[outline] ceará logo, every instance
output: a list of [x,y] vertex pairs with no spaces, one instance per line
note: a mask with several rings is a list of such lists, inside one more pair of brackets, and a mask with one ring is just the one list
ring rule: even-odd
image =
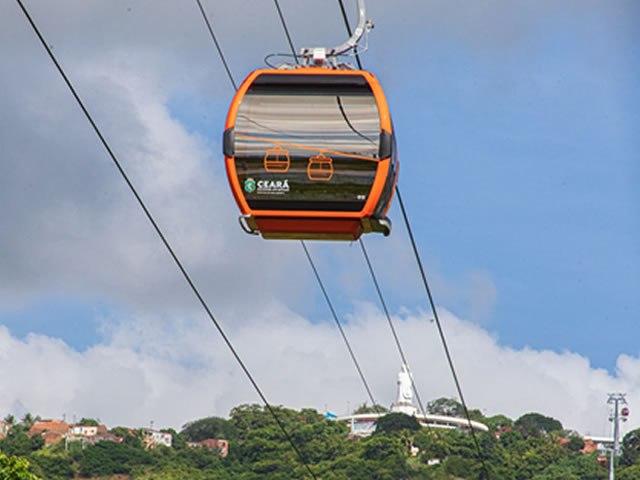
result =
[[252,178],[247,178],[244,183],[244,188],[245,192],[250,193],[252,193],[256,191],[256,181]]
[[257,180],[257,194],[283,194],[288,193],[290,189],[289,184],[287,179],[283,180]]

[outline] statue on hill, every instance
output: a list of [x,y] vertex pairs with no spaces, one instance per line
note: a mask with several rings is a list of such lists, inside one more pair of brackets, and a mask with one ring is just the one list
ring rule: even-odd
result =
[[413,390],[412,385],[413,383],[410,371],[407,365],[403,364],[397,378],[398,394],[396,403],[404,403],[413,404]]

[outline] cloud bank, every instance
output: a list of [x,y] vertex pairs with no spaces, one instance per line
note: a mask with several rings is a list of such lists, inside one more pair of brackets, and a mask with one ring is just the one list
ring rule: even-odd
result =
[[[154,318],[109,319],[104,341],[80,353],[58,339],[32,334],[23,340],[15,339],[5,327],[0,328],[0,376],[13,379],[0,393],[0,411],[22,414],[27,411],[47,416],[94,416],[109,424],[146,425],[152,420],[158,425],[179,427],[188,420],[210,415],[225,416],[236,404],[260,402],[257,396],[207,319],[201,318],[173,318],[163,323]],[[628,392],[631,406],[640,402],[640,359],[621,355],[615,375],[590,367],[588,359],[573,353],[504,348],[486,331],[443,310],[442,317],[456,366],[470,407],[480,408],[488,415],[503,413],[513,418],[534,410],[560,419],[567,428],[598,435],[608,434],[606,393],[616,391]],[[345,413],[368,399],[335,327],[328,323],[312,323],[277,303],[258,311],[251,322],[243,325],[226,325],[230,337],[271,403]],[[388,406],[395,398],[395,377],[401,363],[383,315],[370,305],[361,304],[345,327],[377,402]],[[423,399],[456,395],[435,327],[426,315],[416,312],[394,318]],[[638,424],[632,419],[626,429]]]

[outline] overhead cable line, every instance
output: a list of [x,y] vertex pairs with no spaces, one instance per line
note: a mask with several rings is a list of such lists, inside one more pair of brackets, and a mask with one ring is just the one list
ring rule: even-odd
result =
[[[403,364],[408,367],[410,365],[405,354],[390,314],[385,300],[367,251],[363,240],[360,237],[359,243],[378,296],[389,326],[391,330],[395,343],[400,355]],[[413,378],[413,375],[410,371],[412,388],[421,411],[426,421],[426,411]]]
[[[349,21],[343,1],[344,0],[338,0],[345,26],[349,36],[352,37],[352,32]],[[359,54],[356,47],[354,51],[357,63],[360,70],[362,70],[362,65]]]
[[[405,225],[410,238],[414,255],[420,271],[423,283],[435,321],[441,341],[454,381],[474,443],[478,457],[482,465],[485,477],[487,476],[488,472],[472,422],[462,389],[445,336],[444,332],[424,269],[415,241],[406,210],[401,196],[399,187],[396,185],[395,190],[398,198]],[[342,0],[338,0],[342,15],[348,34],[351,35],[351,29],[347,14]],[[356,57],[359,68],[362,69],[362,65],[359,56],[356,51]]]
[[[301,240],[301,244],[314,273],[316,279],[318,283],[335,322],[338,328],[359,376],[370,400],[374,409],[377,405],[373,395],[355,355],[337,314],[314,263],[304,240]],[[295,48],[287,26],[285,18],[279,5],[278,0],[273,0],[277,9],[282,26],[292,51],[295,56]],[[296,62],[299,62],[296,55]]]
[[[318,271],[304,241],[301,241],[301,244],[325,299],[355,367],[374,409],[377,404],[370,388],[344,330],[322,281]],[[299,63],[292,40],[281,9],[278,0],[274,0],[275,5],[283,28],[296,63]],[[224,54],[216,38],[210,23],[204,10],[199,0],[197,0],[201,12],[206,22],[215,45],[223,63],[226,67],[227,63]],[[235,90],[237,90],[236,83],[231,72],[227,69],[228,75]]]
[[329,308],[346,346],[359,375],[361,380],[372,403],[372,407],[376,409],[377,404],[366,380],[364,375],[342,326],[327,292],[316,267],[309,252],[305,242],[301,241],[302,246],[322,292],[326,302]]
[[445,354],[458,393],[469,427],[479,460],[481,461],[485,476],[488,472],[472,422],[459,379],[452,358],[445,335],[425,272],[419,253],[400,191],[399,187],[396,184],[396,193],[404,221],[410,240],[415,258],[418,265],[422,280],[429,302]]
[[217,38],[207,16],[200,0],[196,0],[197,3],[203,18],[209,31],[210,35],[225,69],[228,77],[235,91],[238,88],[232,74]]
[[[237,84],[231,71],[223,51],[216,37],[212,26],[200,0],[196,0],[201,14],[216,48],[218,54],[225,68],[226,72],[234,91],[238,89]],[[306,458],[293,440],[293,439],[273,410],[271,406],[267,404],[269,409],[280,428],[297,455],[300,461],[312,478],[317,479]],[[279,12],[280,10],[277,4]]]
[[[382,307],[384,312],[402,361],[406,366],[410,365],[407,359],[398,336],[381,289],[367,251],[363,239],[359,238],[359,243],[369,271],[380,301]],[[422,414],[426,418],[426,412],[412,374],[410,372],[412,388]],[[352,32],[344,4],[342,0],[338,0],[343,19],[348,35],[351,36]],[[362,64],[359,53],[356,48],[355,53],[356,61],[359,69],[362,70]]]
[[235,359],[270,413],[302,461],[307,470],[313,479],[317,479],[301,452],[295,444],[269,402],[226,334],[221,325],[212,313],[207,303],[168,241],[127,174],[78,94],[76,90],[57,59],[21,0],[16,0],[35,33],[82,111],[94,130],[103,146],[141,208],[148,219],[189,286]]
[[289,44],[292,53],[297,64],[299,64],[298,56],[295,49],[292,39],[290,34],[285,20],[281,9],[278,0],[274,0],[275,6],[277,10],[280,20],[282,26]]

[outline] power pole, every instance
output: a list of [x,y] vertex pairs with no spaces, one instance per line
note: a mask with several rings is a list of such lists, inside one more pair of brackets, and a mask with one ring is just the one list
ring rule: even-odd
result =
[[630,410],[624,406],[621,410],[620,405],[627,405],[626,394],[618,393],[613,393],[608,395],[609,397],[607,403],[613,405],[611,413],[609,417],[609,421],[613,422],[613,446],[610,451],[610,459],[609,480],[615,480],[615,458],[620,455],[619,446],[620,424],[620,420],[626,421]]

